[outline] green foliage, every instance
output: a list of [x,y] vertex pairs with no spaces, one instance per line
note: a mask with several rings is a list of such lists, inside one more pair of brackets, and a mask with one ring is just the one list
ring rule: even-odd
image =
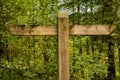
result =
[[[68,12],[70,20],[70,24],[114,24],[119,26],[120,24],[119,16],[120,10],[120,5],[119,7],[120,1],[118,0],[65,0],[32,0],[0,0],[0,30],[0,34],[2,34],[2,37],[0,37],[0,50],[3,50],[0,54],[0,79],[7,80],[11,79],[11,80],[15,79],[20,80],[56,80],[58,79],[57,56],[58,51],[57,50],[57,37],[55,36],[44,36],[46,37],[40,36],[13,36],[8,33],[5,28],[5,26],[10,25],[26,25],[24,26],[33,25],[57,25],[57,16],[59,9]],[[103,41],[102,37],[92,36],[94,37],[84,36],[71,36],[70,39],[70,79],[73,80],[89,80],[99,78],[97,77],[103,78],[107,76],[108,59],[107,54],[108,45],[106,40],[107,39],[106,35]],[[120,28],[117,28],[116,33],[119,33],[120,29]],[[119,39],[118,35],[115,39]],[[118,70],[118,74],[120,74],[119,72]]]
[[[88,37],[84,36],[86,37],[75,36],[77,37],[70,37],[70,66],[71,80],[89,80],[96,79],[99,75],[101,79],[105,77],[106,77],[107,71],[107,65],[108,67],[107,60],[107,56],[106,52],[102,51],[103,52],[100,52],[99,48],[100,49],[98,45],[99,45],[102,43],[97,41],[99,38],[96,39],[96,42],[97,43],[91,42],[92,37],[86,36]],[[106,44],[104,43],[103,42],[102,46],[106,47]],[[98,48],[98,49],[93,52],[92,49],[96,49],[94,48]],[[87,44],[87,39],[90,42],[88,43]],[[94,47],[93,46],[94,44]]]
[[[22,1],[18,0],[14,1],[11,0],[7,1],[1,1],[1,3],[3,6],[2,5],[1,9],[5,9],[3,12],[2,10],[1,17],[3,13],[5,14],[5,16],[2,16],[6,19],[5,17],[7,17],[8,20],[5,21],[5,24],[9,25],[7,24],[22,25],[44,25],[42,24],[47,25],[52,25],[58,23],[55,21],[57,17],[58,8],[57,5],[57,0],[51,1],[52,0],[47,1],[43,0],[28,0],[30,1],[26,0]],[[1,21],[3,21],[2,19]]]
[[[20,80],[24,78],[25,79],[34,80],[32,79],[44,80],[49,79],[47,80],[52,80],[57,78],[57,62],[56,56],[58,56],[54,53],[56,53],[56,46],[53,45],[58,45],[54,42],[56,42],[56,37],[52,38],[54,37],[45,36],[47,37],[30,36],[32,37],[23,36],[25,37],[18,37],[11,36],[5,38],[9,38],[8,44],[12,46],[9,49],[13,52],[5,53],[7,54],[11,54],[7,57],[7,59],[5,54],[2,55],[4,56],[0,58],[0,66],[2,70],[0,70],[2,75],[3,72],[7,76],[1,77],[5,79],[3,80],[8,80],[9,78],[10,73],[11,75],[11,79],[15,79],[19,78]],[[9,72],[7,71],[5,72],[6,69],[10,70]],[[51,41],[46,41],[46,40],[50,40]],[[14,39],[12,38],[14,37]],[[7,77],[8,75],[8,79]]]
[[117,16],[120,16],[116,14],[119,13],[119,0],[111,0],[113,1],[106,0],[102,1],[102,0],[78,0],[80,1],[76,0],[66,0],[68,1],[63,1],[61,4],[61,10],[65,10],[65,11],[69,12],[70,16],[70,22],[73,24],[113,24],[118,25],[119,23],[118,19],[120,18]]

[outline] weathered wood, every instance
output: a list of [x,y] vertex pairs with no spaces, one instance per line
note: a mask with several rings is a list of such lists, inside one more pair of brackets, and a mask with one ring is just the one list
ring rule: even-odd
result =
[[[70,26],[69,33],[71,35],[109,35],[116,27],[117,26],[102,25],[73,25],[75,26]],[[57,26],[41,26],[33,27],[27,26],[29,27],[14,26],[9,26],[8,29],[13,35],[57,35]]]
[[75,26],[71,26],[70,29],[70,35],[109,35],[116,27],[117,26],[103,25],[73,25]]
[[31,27],[31,26],[26,27],[20,26],[10,26],[6,28],[14,35],[57,35],[57,27],[55,26],[46,26],[42,25],[44,26]]
[[40,26],[36,27],[30,26],[26,27],[22,26],[10,26],[6,28],[14,35],[57,35],[58,33],[58,39],[59,37],[58,42],[59,46],[58,46],[59,48],[58,52],[59,54],[58,53],[59,60],[58,58],[59,65],[58,63],[59,71],[59,80],[69,80],[69,35],[109,35],[116,27],[117,26],[103,25],[79,25],[69,26],[68,19],[68,15],[64,13],[60,13],[58,17],[58,26]]
[[69,28],[68,19],[68,15],[65,13],[60,13],[58,17],[58,38],[59,38],[58,40],[59,46],[58,45],[59,50],[58,51],[59,55],[58,53],[59,61],[58,59],[59,65],[58,63],[59,71],[59,80],[69,80]]

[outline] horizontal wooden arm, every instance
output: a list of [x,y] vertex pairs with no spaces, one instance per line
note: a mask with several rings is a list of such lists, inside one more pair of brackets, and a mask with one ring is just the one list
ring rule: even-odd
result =
[[[73,25],[75,26],[70,26],[69,31],[69,35],[109,35],[116,27],[117,26],[103,25]],[[39,26],[35,27],[27,26],[29,27],[15,26],[8,26],[7,29],[14,35],[57,35],[58,34],[57,27],[58,26]]]

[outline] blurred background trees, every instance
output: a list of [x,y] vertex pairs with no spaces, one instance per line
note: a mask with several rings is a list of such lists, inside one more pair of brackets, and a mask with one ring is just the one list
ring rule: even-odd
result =
[[14,36],[9,33],[6,29],[6,26],[13,25],[20,25],[26,27],[30,25],[57,25],[57,15],[59,11],[66,11],[69,15],[70,24],[72,25],[77,24],[83,24],[83,25],[87,24],[91,25],[92,24],[103,24],[114,25],[118,26],[116,30],[109,36],[70,36],[70,41],[69,39],[70,47],[70,78],[71,80],[75,80],[108,79],[113,79],[117,77],[115,76],[120,76],[120,54],[119,56],[120,50],[120,36],[119,38],[120,32],[119,33],[120,27],[120,1],[118,0],[53,0],[55,1],[47,0],[23,0],[25,1],[17,0],[0,0],[0,35],[0,79],[6,80],[15,79],[36,80],[57,80],[58,74],[57,76],[58,71],[57,66],[57,36]]

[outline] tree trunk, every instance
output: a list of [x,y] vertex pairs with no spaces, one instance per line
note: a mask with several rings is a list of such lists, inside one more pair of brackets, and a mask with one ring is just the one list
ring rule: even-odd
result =
[[120,72],[120,38],[118,38],[118,52],[119,56],[118,54],[119,58],[119,74]]
[[111,36],[109,36],[108,39],[108,65],[109,63],[108,68],[108,79],[110,80],[114,80],[115,78],[115,69],[114,56],[114,44]]

